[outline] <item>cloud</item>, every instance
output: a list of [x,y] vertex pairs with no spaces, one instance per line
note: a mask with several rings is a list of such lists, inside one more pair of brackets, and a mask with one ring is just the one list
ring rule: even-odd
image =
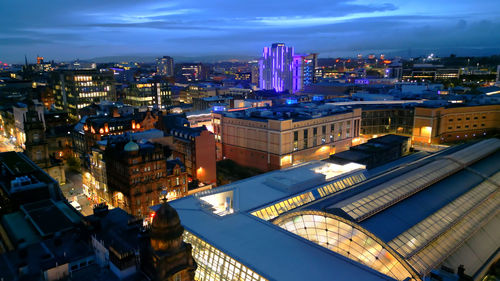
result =
[[192,0],[106,0],[66,1],[62,0],[40,1],[18,0],[3,3],[0,21],[0,60],[23,58],[25,52],[43,52],[46,57],[65,59],[125,54],[129,52],[188,55],[233,53],[259,56],[263,46],[279,41],[295,46],[298,52],[318,52],[322,54],[345,55],[367,50],[390,50],[414,48],[424,48],[447,49],[451,47],[470,48],[474,46],[494,47],[500,45],[500,21],[496,16],[500,11],[500,7],[495,0],[456,0],[451,6],[447,0],[410,0],[406,1],[388,0],[381,1],[365,0],[263,0],[241,1],[217,0],[208,1]]

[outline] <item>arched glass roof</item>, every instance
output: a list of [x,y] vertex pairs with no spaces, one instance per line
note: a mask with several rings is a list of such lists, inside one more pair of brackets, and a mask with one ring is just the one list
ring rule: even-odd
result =
[[388,246],[368,231],[353,223],[340,217],[327,213],[316,211],[300,211],[287,214],[275,220],[274,223],[284,229],[300,236],[346,257],[361,263],[371,268],[398,280],[404,280],[408,278],[415,280],[421,280],[418,276],[405,261],[401,258]]

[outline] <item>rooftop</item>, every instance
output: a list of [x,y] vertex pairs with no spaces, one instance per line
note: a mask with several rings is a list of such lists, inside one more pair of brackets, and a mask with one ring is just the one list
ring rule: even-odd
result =
[[[416,153],[371,170],[355,164],[336,165],[319,161],[313,161],[289,168],[264,174],[170,202],[177,211],[186,230],[232,257],[267,279],[280,280],[325,280],[334,275],[340,280],[351,280],[354,275],[359,280],[387,280],[411,277],[417,280],[442,264],[456,268],[456,262],[465,264],[469,274],[474,275],[481,266],[488,261],[500,244],[500,238],[493,238],[499,222],[497,210],[500,206],[500,139],[489,140],[452,147],[433,154]],[[473,248],[485,249],[487,244],[489,249],[470,257]],[[341,230],[344,224],[349,230]]]

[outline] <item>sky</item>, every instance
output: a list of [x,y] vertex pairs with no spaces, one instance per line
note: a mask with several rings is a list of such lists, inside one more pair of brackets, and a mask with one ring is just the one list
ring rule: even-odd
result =
[[500,54],[500,0],[278,0],[85,0],[81,1],[55,0],[46,1],[34,0],[3,0],[0,6],[0,61],[14,63],[23,62],[26,54],[31,61],[38,54],[50,60],[60,60],[87,59],[110,56],[157,56],[162,55],[195,57],[206,56],[240,56],[259,57],[263,47],[276,42],[282,42],[295,47],[295,51],[302,53],[317,52],[323,57],[353,56],[357,54],[379,53],[416,56],[430,51],[442,56],[452,54],[465,55]]

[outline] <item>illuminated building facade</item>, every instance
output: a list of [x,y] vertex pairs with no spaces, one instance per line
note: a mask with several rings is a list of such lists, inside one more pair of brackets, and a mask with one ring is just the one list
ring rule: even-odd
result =
[[312,84],[316,82],[315,74],[317,66],[317,54],[301,55],[297,54],[293,56],[293,93],[298,92],[304,89],[304,87]]
[[259,88],[263,90],[276,90],[278,93],[286,90],[292,91],[293,87],[293,60],[294,52],[293,47],[286,47],[284,43],[275,43],[270,47],[264,47],[263,51],[263,55],[260,61],[259,67]]
[[488,136],[495,134],[499,130],[500,118],[500,105],[481,105],[479,106],[461,106],[439,107],[416,107],[415,110],[414,124],[412,136],[413,143],[428,144],[435,144],[456,142]]
[[104,100],[113,101],[116,99],[116,95],[114,75],[112,71],[82,70],[66,70],[55,72],[51,75],[55,100],[55,105],[57,109],[67,111],[71,119],[77,119],[81,118],[79,110],[93,103],[97,103]]
[[182,163],[167,161],[163,145],[149,142],[136,142],[132,140],[127,140],[126,136],[118,136],[109,139],[103,157],[106,164],[106,172],[109,203],[114,206],[122,208],[132,215],[140,217],[145,217],[149,215],[149,206],[159,204],[161,199],[173,200],[187,195],[187,173],[183,170]]
[[125,89],[125,97],[124,102],[130,105],[140,107],[147,106],[149,107],[156,106],[160,108],[171,105],[171,92],[169,88],[168,83],[164,82],[159,82],[151,81],[147,83],[133,83],[129,84],[129,87]]
[[335,153],[349,149],[354,139],[359,137],[361,118],[361,109],[346,109],[333,106],[324,106],[320,109],[313,104],[305,106],[299,104],[292,106],[275,106],[268,109],[248,109],[236,112],[214,113],[214,128],[215,138],[221,150],[222,158],[231,159],[241,165],[254,167],[263,171],[278,169],[313,160],[324,159]]
[[174,76],[174,60],[172,57],[168,56],[163,56],[162,58],[158,58],[156,59],[156,63],[157,73],[164,76],[170,77]]
[[197,280],[328,280],[334,275],[336,280],[459,280],[458,275],[468,280],[479,280],[498,257],[500,217],[499,209],[500,205],[500,139],[489,139],[443,150],[435,154],[418,153],[372,169],[355,163],[337,164],[313,161],[286,169],[271,172],[206,191],[171,202],[172,207],[176,209],[185,229],[183,240],[193,245],[193,256],[198,266],[195,276]]
[[83,126],[83,130],[85,145],[81,150],[90,153],[90,149],[106,136],[113,135],[120,135],[127,132],[138,132],[153,129],[158,120],[157,116],[148,110],[148,111],[131,115],[123,116],[118,115],[112,116],[99,116],[86,118]]

